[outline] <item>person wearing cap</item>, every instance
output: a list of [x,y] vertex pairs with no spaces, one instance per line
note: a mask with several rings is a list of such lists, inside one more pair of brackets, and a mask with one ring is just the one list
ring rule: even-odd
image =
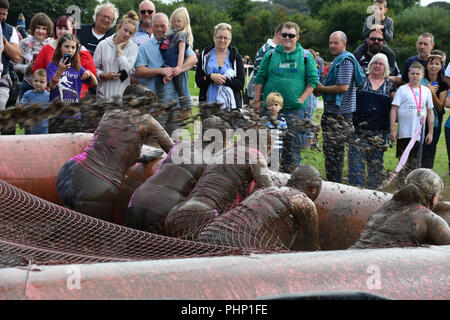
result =
[[387,202],[374,212],[367,222],[367,226],[359,238],[351,248],[352,249],[391,247],[420,246],[425,244],[438,245],[450,245],[450,230],[449,226],[445,220],[431,211],[435,208],[444,186],[442,181],[438,174],[430,169],[421,168],[416,169],[409,173],[406,179],[406,184],[402,189],[395,193],[391,200]]

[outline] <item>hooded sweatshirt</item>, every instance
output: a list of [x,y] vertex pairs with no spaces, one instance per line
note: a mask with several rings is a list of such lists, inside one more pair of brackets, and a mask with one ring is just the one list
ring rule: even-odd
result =
[[[116,45],[113,41],[115,34],[114,34],[99,43],[94,54],[94,62],[97,69],[98,86],[97,87],[97,99],[109,99],[117,95],[121,96],[126,88],[130,83],[130,75],[134,66],[138,53],[138,47],[133,41],[128,41],[128,44],[122,49],[123,55],[117,59]],[[126,70],[128,76],[123,82],[119,79],[113,80],[101,80],[99,76],[103,73],[118,72],[122,70]]]
[[266,97],[272,92],[277,92],[281,94],[283,98],[283,109],[291,109],[291,110],[303,108],[307,107],[307,100],[301,105],[298,100],[305,90],[308,83],[314,88],[318,85],[318,74],[315,60],[310,52],[305,64],[304,57],[304,50],[298,42],[295,50],[289,53],[285,52],[282,45],[278,45],[274,51],[271,50],[266,53],[259,67],[255,80],[255,85],[260,84],[264,85],[264,97]]

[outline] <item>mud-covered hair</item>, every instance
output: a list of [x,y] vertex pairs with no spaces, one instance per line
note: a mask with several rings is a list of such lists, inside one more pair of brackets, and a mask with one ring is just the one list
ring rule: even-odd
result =
[[302,191],[305,192],[312,188],[317,188],[316,198],[320,192],[322,185],[322,179],[319,171],[313,166],[308,165],[306,166],[299,166],[291,173],[291,177],[287,184],[287,186],[293,187]]
[[434,196],[438,193],[442,191],[444,186],[442,181],[438,174],[433,171],[433,170],[425,168],[414,169],[411,173],[409,173],[405,181],[406,186],[394,194],[393,199],[401,202],[405,204],[418,202],[429,208],[431,208]]

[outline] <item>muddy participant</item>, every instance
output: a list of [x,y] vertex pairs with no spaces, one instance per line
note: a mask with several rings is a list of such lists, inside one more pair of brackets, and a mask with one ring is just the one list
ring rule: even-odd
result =
[[358,240],[351,248],[356,249],[386,247],[420,246],[424,244],[445,245],[450,245],[450,229],[446,221],[431,211],[436,206],[440,193],[443,188],[443,183],[439,176],[430,169],[421,168],[413,170],[406,178],[406,186],[394,194],[393,198],[378,209],[374,213],[369,219],[367,226]]
[[256,189],[264,188],[273,186],[268,170],[265,158],[261,152],[246,145],[240,144],[235,144],[234,146],[224,149],[222,153],[215,158],[213,164],[208,165],[188,198],[171,210],[165,222],[166,233],[170,236],[193,239],[197,239],[199,231],[216,216],[226,211],[235,200],[243,197],[250,192],[254,180]]
[[[183,140],[176,143],[169,152],[160,169],[156,174],[149,178],[141,185],[136,190],[131,198],[125,219],[125,225],[132,228],[161,234],[164,233],[164,220],[170,210],[178,204],[188,196],[195,186],[206,167],[206,163],[195,163],[194,154],[199,152],[202,153],[202,144],[197,144],[187,140]],[[209,129],[220,129],[225,137],[225,130],[229,128],[228,123],[220,118],[213,116],[204,120],[202,126],[202,137],[205,137],[204,133]],[[191,149],[191,154],[182,154],[180,150],[186,150]],[[173,154],[180,159],[174,164]],[[203,144],[204,148],[208,144]]]
[[318,214],[314,202],[321,190],[322,180],[318,171],[313,166],[302,166],[295,169],[286,187],[271,187],[258,190],[232,209],[219,216],[201,232],[199,240],[220,245],[243,247],[243,246],[268,251],[291,250],[319,250],[318,227]]
[[[126,173],[132,165],[141,160],[145,163],[145,157],[140,158],[142,144],[149,138],[154,138],[165,152],[169,152],[174,143],[159,123],[148,114],[140,111],[138,106],[130,107],[132,100],[124,103],[116,109],[107,111],[100,122],[90,145],[80,154],[67,161],[60,171],[57,178],[57,191],[65,206],[81,213],[108,221],[111,221],[119,195],[120,186]],[[154,95],[150,90],[141,85],[133,85],[123,94],[135,97]]]

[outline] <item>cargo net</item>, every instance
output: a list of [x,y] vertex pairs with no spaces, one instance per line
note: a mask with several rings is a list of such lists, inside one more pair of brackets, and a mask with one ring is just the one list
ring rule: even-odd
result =
[[288,230],[283,222],[276,216],[267,212],[263,212],[246,206],[239,205],[220,215],[215,210],[191,211],[185,210],[177,212],[177,214],[166,222],[171,236],[183,239],[229,247],[245,248],[262,253],[284,252],[288,252],[290,246],[296,235]]
[[250,248],[219,245],[174,238],[136,230],[104,221],[81,214],[36,197],[5,182],[0,179],[0,267],[7,267],[26,266],[30,264],[48,265],[55,264],[67,264],[113,262],[209,256],[239,255],[259,252]]

